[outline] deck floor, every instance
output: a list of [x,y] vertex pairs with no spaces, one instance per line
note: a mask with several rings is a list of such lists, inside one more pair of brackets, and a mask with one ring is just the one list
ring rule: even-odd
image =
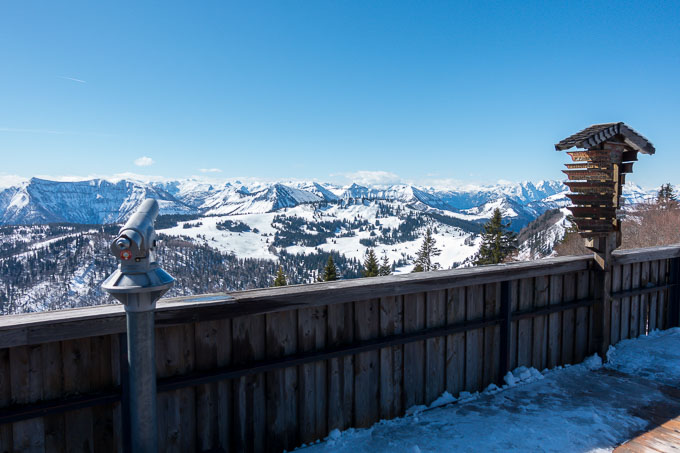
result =
[[680,452],[680,389],[665,385],[660,387],[668,397],[666,401],[643,407],[634,411],[635,416],[649,421],[650,425],[646,431],[615,449],[615,453],[637,453]]

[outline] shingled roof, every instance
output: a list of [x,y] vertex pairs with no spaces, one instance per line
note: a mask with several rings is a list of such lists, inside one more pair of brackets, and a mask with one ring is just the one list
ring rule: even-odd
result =
[[588,149],[593,148],[603,142],[613,138],[618,135],[624,142],[635,150],[647,154],[655,154],[655,149],[651,142],[621,121],[617,123],[606,123],[593,125],[561,141],[555,145],[555,150],[567,150],[574,147]]

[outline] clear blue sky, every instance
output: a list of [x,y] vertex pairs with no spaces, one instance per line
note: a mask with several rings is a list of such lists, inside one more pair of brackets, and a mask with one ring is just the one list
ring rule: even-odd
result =
[[[129,172],[180,178],[200,174],[200,169],[221,169],[210,176],[235,177],[336,179],[358,171],[384,171],[409,181],[448,179],[483,181],[560,178],[567,155],[555,152],[552,144],[592,123],[624,121],[650,139],[658,148],[655,157],[642,156],[632,180],[647,186],[680,181],[680,1],[557,2],[317,1],[265,2],[147,2],[60,2],[2,1],[0,11],[0,174],[25,176],[110,174]],[[146,155],[155,163],[140,168],[132,162]]]

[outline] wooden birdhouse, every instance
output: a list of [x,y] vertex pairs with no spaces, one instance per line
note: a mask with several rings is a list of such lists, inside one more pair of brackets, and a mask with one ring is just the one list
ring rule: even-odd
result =
[[647,139],[622,122],[593,125],[557,143],[555,147],[557,151],[575,149],[568,152],[573,163],[566,164],[567,170],[563,170],[568,179],[565,183],[572,192],[567,195],[573,204],[570,208],[581,236],[586,239],[586,246],[607,261],[606,256],[621,243],[621,226],[616,212],[621,206],[622,186],[625,182],[625,175],[632,172],[638,153],[655,154],[655,148]]

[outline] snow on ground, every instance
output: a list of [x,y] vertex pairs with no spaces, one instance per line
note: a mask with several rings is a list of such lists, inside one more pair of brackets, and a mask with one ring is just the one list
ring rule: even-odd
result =
[[[371,201],[348,206],[330,205],[321,208],[307,204],[267,213],[209,216],[185,222],[179,222],[176,227],[160,230],[162,233],[173,236],[186,236],[224,252],[232,253],[239,257],[265,259],[277,261],[277,257],[270,248],[273,237],[277,230],[272,224],[274,218],[278,216],[303,218],[311,223],[338,220],[351,221],[355,219],[366,220],[373,223],[378,215],[379,206]],[[442,252],[440,256],[434,259],[444,269],[451,268],[454,263],[461,263],[476,253],[480,244],[480,238],[465,242],[471,235],[458,228],[438,223],[438,229],[434,236],[437,246]],[[291,254],[310,254],[320,250],[325,252],[336,251],[348,257],[363,261],[367,248],[359,240],[371,238],[370,232],[354,229],[355,235],[350,237],[337,237],[316,247],[300,246],[287,246],[286,251]],[[406,259],[411,262],[422,243],[422,237],[417,240],[388,245],[380,244],[374,248],[379,259],[386,255],[391,262]],[[226,220],[245,223],[254,231],[241,233],[217,229],[216,224]],[[397,228],[404,220],[396,216],[386,216],[378,219],[383,228]],[[395,273],[406,273],[412,270],[413,264],[395,269]],[[406,204],[392,203],[393,207],[400,207],[408,212]],[[189,228],[184,228],[185,224],[193,225],[202,224]]]
[[[631,340],[623,340],[615,346],[611,346],[607,354],[607,368],[617,370],[624,373],[641,377],[676,387],[680,382],[680,327],[668,330],[651,332],[649,336]],[[644,354],[639,353],[644,350]]]
[[[267,214],[218,216],[205,217],[187,222],[180,222],[176,227],[160,230],[161,233],[173,236],[186,236],[224,252],[232,253],[239,257],[246,258],[264,259],[278,261],[277,257],[271,253],[266,238],[262,234],[272,234],[276,231],[271,225],[272,220],[276,213],[265,213]],[[240,233],[217,229],[216,224],[227,220],[236,221],[245,223],[252,228],[257,228],[260,233],[250,232],[244,232]],[[200,222],[202,225],[184,229],[184,224],[196,224]]]
[[367,429],[334,430],[323,442],[297,449],[305,453],[331,452],[337,453],[504,452],[609,452],[622,443],[648,428],[648,422],[632,414],[636,408],[665,401],[667,397],[660,388],[661,384],[678,386],[680,382],[680,327],[662,332],[654,332],[648,337],[622,341],[608,352],[609,362],[603,367],[600,357],[591,356],[582,364],[557,368],[540,373],[534,369],[518,368],[506,377],[506,384],[501,390],[492,385],[483,393],[474,395],[464,392],[456,398],[446,393],[429,408],[413,407],[405,417],[388,421],[382,421]]

